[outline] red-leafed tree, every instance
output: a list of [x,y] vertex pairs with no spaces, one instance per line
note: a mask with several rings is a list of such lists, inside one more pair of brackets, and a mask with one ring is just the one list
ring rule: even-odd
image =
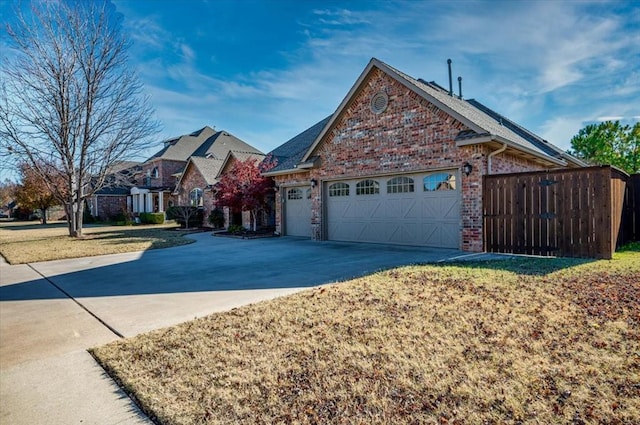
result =
[[[39,165],[37,170],[29,164],[23,163],[20,167],[21,184],[17,185],[15,191],[15,196],[16,200],[20,206],[31,210],[36,209],[40,210],[42,214],[42,223],[47,224],[47,211],[50,207],[61,204],[56,195],[55,187],[64,187],[64,177],[53,167],[42,164]],[[45,176],[41,175],[45,169]]]
[[275,167],[276,161],[271,157],[267,157],[261,163],[253,158],[235,162],[229,171],[225,173],[216,185],[216,192],[215,196],[217,205],[223,207],[227,207],[234,211],[249,211],[251,216],[252,230],[256,231],[258,213],[263,210],[268,206],[268,194],[273,192],[273,180],[269,177],[263,176],[263,173]]

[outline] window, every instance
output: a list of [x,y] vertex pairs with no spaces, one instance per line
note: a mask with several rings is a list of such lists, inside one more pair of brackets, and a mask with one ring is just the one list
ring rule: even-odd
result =
[[154,167],[154,168],[151,174],[152,178],[158,178],[159,176],[159,171],[157,167]]
[[414,192],[414,181],[412,178],[401,176],[402,177],[397,177],[390,179],[387,183],[387,193],[405,193]]
[[456,178],[455,174],[447,173],[435,173],[424,177],[423,181],[423,185],[424,191],[452,190],[456,190]]
[[199,207],[203,206],[202,189],[198,188],[194,188],[190,193],[190,205],[195,207]]
[[312,196],[312,192],[311,189],[307,189],[306,192],[306,199],[309,199],[310,200]]
[[287,199],[290,200],[298,200],[303,199],[303,194],[301,189],[297,188],[292,188],[294,189],[289,189],[287,193]]
[[335,183],[330,186],[329,187],[329,197],[349,196],[349,185],[345,183]]
[[366,180],[356,183],[356,195],[364,195],[379,194],[380,192],[379,183],[374,180]]

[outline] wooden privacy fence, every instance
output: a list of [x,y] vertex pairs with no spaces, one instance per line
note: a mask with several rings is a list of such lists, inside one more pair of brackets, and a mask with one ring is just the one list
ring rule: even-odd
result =
[[611,258],[615,249],[621,222],[628,175],[609,166],[484,176],[483,189],[484,241],[487,252],[495,252],[550,256],[598,258]]
[[630,176],[627,182],[623,207],[621,228],[618,237],[618,246],[631,242],[640,241],[640,174],[635,174]]

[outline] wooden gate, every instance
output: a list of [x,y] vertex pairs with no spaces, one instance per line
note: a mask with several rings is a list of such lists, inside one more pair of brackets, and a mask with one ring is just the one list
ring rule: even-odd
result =
[[534,255],[597,258],[610,258],[615,250],[621,220],[627,175],[609,166],[484,176],[483,190],[484,242],[486,251]]

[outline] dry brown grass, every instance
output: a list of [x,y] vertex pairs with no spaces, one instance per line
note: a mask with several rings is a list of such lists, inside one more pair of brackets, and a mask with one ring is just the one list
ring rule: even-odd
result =
[[405,267],[214,315],[94,349],[93,354],[155,421],[164,424],[471,424],[525,423],[538,424],[640,424],[640,252],[617,253],[613,261],[590,262],[561,259],[524,259],[487,263]]
[[176,246],[191,243],[193,239],[183,238],[184,232],[169,231],[176,228],[176,224],[132,226],[88,226],[83,229],[83,238],[69,238],[66,223],[60,222],[44,225],[19,222],[5,222],[0,225],[0,254],[11,264],[19,264],[43,261],[139,251]]

